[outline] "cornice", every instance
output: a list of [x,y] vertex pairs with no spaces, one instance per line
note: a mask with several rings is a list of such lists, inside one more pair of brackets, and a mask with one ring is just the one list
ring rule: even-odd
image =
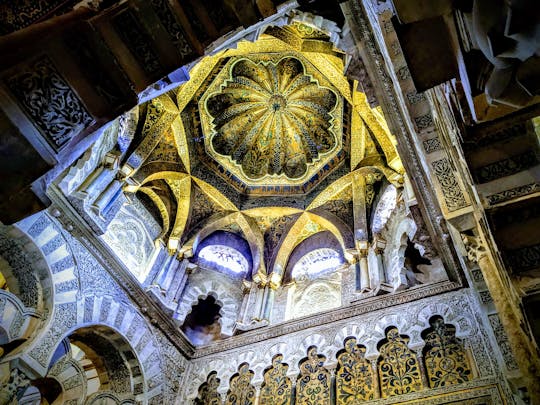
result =
[[398,293],[358,300],[345,307],[309,316],[262,328],[197,348],[193,354],[193,358],[199,358],[260,342],[264,340],[281,336],[309,328],[315,327],[382,309],[418,300],[424,298],[441,294],[461,288],[462,284],[449,281],[418,287]]

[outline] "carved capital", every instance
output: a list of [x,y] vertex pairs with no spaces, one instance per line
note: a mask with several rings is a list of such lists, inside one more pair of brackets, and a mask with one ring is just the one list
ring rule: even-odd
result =
[[259,271],[253,276],[253,280],[259,287],[263,287],[267,285],[268,279],[267,275]]
[[385,239],[383,239],[380,235],[376,235],[373,241],[373,243],[372,245],[375,252],[377,255],[383,254],[385,248],[387,243]]
[[11,403],[15,396],[18,390],[24,389],[29,386],[30,382],[28,378],[23,372],[16,368],[11,370],[9,380],[7,384],[0,389],[0,404],[2,405]]
[[367,257],[368,253],[369,246],[369,242],[366,240],[357,240],[356,242],[356,246],[359,253],[359,257]]
[[484,257],[487,255],[487,251],[480,237],[472,236],[464,234],[461,234],[462,240],[464,244],[466,251],[468,260],[477,263]]
[[253,283],[247,280],[243,280],[242,283],[242,292],[245,294],[249,293],[251,290]]
[[271,289],[276,290],[281,286],[281,281],[282,281],[281,277],[278,273],[272,272],[269,278],[269,283]]

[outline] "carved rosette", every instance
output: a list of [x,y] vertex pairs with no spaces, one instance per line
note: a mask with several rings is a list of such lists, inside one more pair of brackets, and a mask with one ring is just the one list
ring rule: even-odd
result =
[[210,136],[212,149],[219,154],[227,157],[240,166],[245,176],[251,179],[258,179],[267,175],[296,179],[305,175],[309,164],[338,148],[338,139],[333,130],[333,118],[332,113],[337,104],[337,96],[333,91],[318,84],[317,80],[307,73],[303,64],[297,58],[285,57],[277,61],[262,61],[257,63],[248,59],[241,59],[233,64],[230,69],[230,76],[221,87],[221,91],[208,98],[206,106],[212,120],[213,132]]

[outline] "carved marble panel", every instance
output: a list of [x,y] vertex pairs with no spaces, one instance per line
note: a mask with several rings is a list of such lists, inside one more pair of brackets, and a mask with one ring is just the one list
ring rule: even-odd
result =
[[79,131],[91,124],[92,118],[84,105],[48,56],[41,56],[29,65],[19,69],[17,73],[5,79],[6,84],[32,122],[37,128],[45,139],[54,150],[59,151]]

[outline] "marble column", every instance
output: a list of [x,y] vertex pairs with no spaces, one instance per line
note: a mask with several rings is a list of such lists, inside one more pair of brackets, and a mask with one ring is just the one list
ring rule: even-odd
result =
[[501,274],[501,271],[496,265],[480,237],[475,237],[462,234],[462,238],[466,248],[468,259],[477,263],[482,273],[487,286],[489,290],[507,336],[515,359],[524,378],[530,396],[531,404],[540,404],[540,362],[538,355],[530,338],[523,329],[518,305],[512,295],[509,286],[505,286],[504,282],[501,278],[506,274]]
[[373,248],[375,255],[377,263],[378,283],[378,287],[388,286],[386,278],[386,275],[383,258],[384,250],[386,246],[386,241],[377,235],[374,240],[373,244]]
[[367,292],[371,290],[370,285],[370,281],[368,259],[368,251],[367,247],[368,241],[357,241],[359,254],[360,280],[360,288],[361,292]]
[[378,372],[377,359],[371,359],[370,362],[372,369],[373,382],[374,390],[374,399],[379,399],[380,397],[380,392],[379,381]]
[[425,367],[422,349],[418,349],[417,351],[416,349],[416,355],[419,366],[419,368],[421,376],[422,383],[425,389],[429,389],[429,384]]

